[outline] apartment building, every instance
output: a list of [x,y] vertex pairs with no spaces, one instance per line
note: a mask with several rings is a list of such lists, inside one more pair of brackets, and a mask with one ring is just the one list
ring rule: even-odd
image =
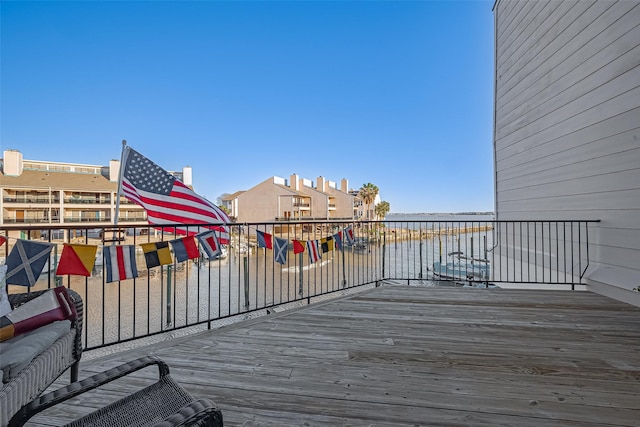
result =
[[[29,225],[48,224],[77,224],[102,226],[115,223],[116,207],[120,160],[111,160],[107,166],[29,160],[25,160],[19,150],[4,150],[0,165],[0,225],[19,224]],[[143,208],[120,196],[118,224],[146,224],[146,214]],[[190,180],[191,174],[190,168],[184,168],[182,173],[173,173],[184,182],[184,177]]]
[[238,222],[258,222],[281,221],[314,220],[343,220],[356,218],[356,198],[348,189],[348,180],[342,178],[339,188],[335,182],[328,180],[321,176],[314,182],[308,179],[302,178],[296,174],[291,174],[288,180],[274,175],[246,191],[240,191],[222,198],[222,205],[230,212],[230,216]]

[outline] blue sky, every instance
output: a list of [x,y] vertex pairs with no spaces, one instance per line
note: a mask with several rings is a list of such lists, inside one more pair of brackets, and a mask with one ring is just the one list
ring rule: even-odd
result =
[[390,202],[392,213],[493,211],[492,109],[493,103],[493,1],[469,1],[44,1],[1,1],[1,75],[0,148],[21,150],[25,159],[107,165],[110,159],[120,159],[122,140],[169,171],[192,166],[194,190],[214,202],[222,194],[247,189],[274,175],[287,178],[294,173],[314,181],[319,176],[338,182],[344,177],[355,190],[370,181],[379,187],[381,199]]

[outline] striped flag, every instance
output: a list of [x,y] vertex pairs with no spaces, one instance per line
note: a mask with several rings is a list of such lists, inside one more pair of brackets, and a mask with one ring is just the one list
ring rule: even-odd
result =
[[[130,200],[146,209],[148,222],[155,226],[172,225],[170,228],[178,234],[186,234],[193,235],[209,229],[219,230],[221,243],[228,243],[229,237],[229,231],[226,225],[231,221],[226,213],[221,209],[196,193],[171,174],[142,155],[129,147],[125,145],[123,156],[123,170],[121,176],[121,193]],[[210,224],[199,227],[192,224]]]
[[289,244],[289,240],[276,237],[275,240],[274,261],[282,264],[286,264],[287,254]]
[[107,274],[106,282],[111,282],[129,279],[138,277],[138,273],[135,258],[135,245],[119,245],[117,246],[105,246],[103,250]]
[[97,249],[98,247],[93,245],[69,244],[65,243],[63,249],[59,264],[56,271],[56,275],[77,275],[89,277],[94,266]]
[[177,262],[183,262],[189,259],[194,259],[199,257],[199,252],[197,246],[196,241],[194,236],[189,236],[187,237],[170,241],[174,254],[176,258]]
[[320,260],[321,259],[321,255],[318,249],[318,240],[311,240],[307,241],[307,250],[309,254],[309,257],[310,263],[314,263]]
[[216,231],[213,230],[196,235],[196,237],[200,243],[200,247],[202,251],[206,254],[207,258],[211,260],[218,256],[220,256],[222,253],[219,241],[217,235]]

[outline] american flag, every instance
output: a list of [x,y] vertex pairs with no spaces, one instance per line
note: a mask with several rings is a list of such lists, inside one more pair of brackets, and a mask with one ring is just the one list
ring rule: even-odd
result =
[[[121,193],[130,200],[146,209],[149,224],[157,226],[169,225],[176,233],[192,235],[211,229],[217,230],[220,234],[220,243],[228,243],[229,235],[228,227],[221,226],[229,223],[230,219],[222,209],[197,194],[175,177],[147,158],[129,147],[124,147]],[[204,224],[201,228],[192,224]]]

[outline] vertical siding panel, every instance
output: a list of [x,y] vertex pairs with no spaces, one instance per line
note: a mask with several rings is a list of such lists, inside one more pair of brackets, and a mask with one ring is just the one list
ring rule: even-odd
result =
[[602,222],[595,227],[590,238],[593,248],[586,276],[587,283],[604,293],[631,291],[634,286],[640,286],[640,154],[640,3],[608,0],[565,2],[552,0],[547,2],[499,0],[494,7],[496,26],[495,118],[494,141],[496,209],[499,220],[598,219]]

